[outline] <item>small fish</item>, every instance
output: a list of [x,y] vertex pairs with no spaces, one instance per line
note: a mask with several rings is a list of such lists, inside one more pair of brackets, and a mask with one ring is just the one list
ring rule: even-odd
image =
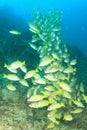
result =
[[48,91],[56,91],[55,87],[51,85],[47,85],[49,86],[45,86],[44,89]]
[[57,111],[58,110],[53,110],[49,112],[48,115],[50,117],[56,117]]
[[13,62],[8,66],[8,68],[13,70],[14,69],[20,68],[22,65],[25,65],[25,61],[22,62],[18,60]]
[[34,75],[35,81],[37,78],[37,80],[42,77],[37,73]]
[[71,66],[67,67],[66,70],[65,68],[63,72],[67,74],[71,73],[76,72],[76,68],[74,68]]
[[62,96],[63,94],[63,97],[70,99],[71,99],[71,97],[70,93],[66,92],[68,91],[63,91]]
[[52,52],[52,55],[54,59],[59,60],[60,60],[60,58],[58,54],[59,53]]
[[83,94],[82,95],[82,96],[86,103],[87,103],[87,95]]
[[36,94],[37,95],[33,95],[26,101],[30,101],[29,102],[31,101],[34,102],[35,101],[39,101],[47,97],[46,95],[42,95]]
[[21,32],[20,32],[16,30],[12,30],[8,32],[15,35],[21,35]]
[[65,59],[66,59],[70,56],[69,55],[68,53],[64,53],[63,55],[62,53],[62,57]]
[[69,63],[70,59],[68,58],[64,59],[65,64],[66,63]]
[[30,102],[29,107],[37,108],[41,108],[49,105],[49,101],[47,100],[41,100],[41,101],[33,103],[31,103]]
[[17,75],[13,74],[8,74],[6,75],[5,73],[3,77],[13,81],[19,81],[20,79]]
[[59,31],[61,29],[57,28],[53,28],[52,31],[55,32]]
[[36,36],[32,36],[32,41],[30,42],[34,43],[38,41],[40,39]]
[[84,108],[84,106],[82,102],[75,100],[73,100],[73,102],[76,106]]
[[45,69],[45,73],[53,73],[58,71],[59,69],[58,64],[57,66],[55,65],[51,65],[49,66]]
[[27,94],[27,95],[28,100],[32,95],[34,91],[34,87],[32,87],[28,89]]
[[48,124],[46,129],[51,129],[55,127],[55,124],[52,122]]
[[45,42],[46,40],[44,36],[40,34],[39,35],[40,39]]
[[39,65],[41,68],[41,66],[45,66],[51,63],[54,59],[51,57],[45,56],[47,57],[42,58]]
[[65,114],[63,119],[67,121],[72,121],[73,119],[73,118],[71,114]]
[[58,81],[59,86],[64,90],[68,92],[71,92],[71,90],[70,86],[66,83],[62,81],[60,81],[62,82]]
[[83,94],[84,92],[84,86],[82,82],[80,84],[80,90]]
[[69,81],[69,76],[65,76],[67,75],[61,72],[59,70],[55,75],[56,78],[60,80],[65,80]]
[[77,109],[71,111],[70,113],[74,114],[79,113],[81,113],[83,110],[81,108],[77,108]]
[[24,86],[29,87],[29,86],[28,82],[24,79],[21,79],[19,82]]
[[35,44],[29,42],[28,44],[29,44],[32,49],[36,50],[39,49],[35,46],[37,45],[33,45]]
[[58,66],[58,71],[60,72],[64,72],[62,71],[66,68],[62,65],[60,65],[58,61],[53,62],[53,65]]
[[13,84],[9,84],[5,87],[8,87],[6,88],[12,91],[15,91],[16,89],[16,88]]
[[65,106],[64,103],[54,103],[50,105],[47,110],[49,111],[57,109]]
[[41,93],[47,96],[50,96],[51,94],[51,92],[49,91],[43,91],[42,89]]
[[40,32],[40,31],[35,24],[31,23],[29,23],[29,28],[30,26],[29,30],[34,33],[39,34]]
[[34,83],[42,84],[46,84],[47,82],[47,80],[43,78],[38,78],[40,79],[35,79]]
[[5,64],[4,63],[4,67],[6,67],[9,71],[13,73],[17,73],[17,70],[15,69],[11,69],[9,65]]
[[51,74],[47,74],[43,76],[45,77],[45,78],[50,81],[57,81],[57,77],[56,79],[55,75]]
[[50,112],[49,111],[48,115],[47,115],[49,120],[50,120],[54,123],[58,125],[59,125],[60,122],[57,120],[56,119],[56,111],[54,110]]
[[55,117],[49,117],[48,115],[49,120],[50,120],[54,123],[58,125],[59,125],[60,122],[58,120],[57,121]]
[[24,79],[27,79],[32,77],[36,74],[36,70],[31,70],[29,71],[25,74]]
[[70,65],[76,65],[77,61],[78,60],[74,59],[70,61]]
[[20,65],[20,69],[25,73],[27,73],[27,69],[25,65],[25,64],[21,66]]

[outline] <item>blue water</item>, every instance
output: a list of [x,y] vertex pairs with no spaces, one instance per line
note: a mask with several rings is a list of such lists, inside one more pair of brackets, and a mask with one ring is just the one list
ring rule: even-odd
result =
[[[5,9],[6,7],[10,9],[11,10],[9,11],[14,10],[15,14],[19,15],[19,16],[27,21],[31,18],[32,10],[35,8],[37,8],[44,13],[45,11],[46,13],[48,9],[57,9],[61,11],[63,11],[62,24],[62,36],[66,43],[70,44],[71,45],[76,45],[83,53],[87,55],[87,9],[86,4],[87,6],[87,0],[0,0],[0,8],[3,7],[5,11]],[[13,17],[12,18],[13,20]]]

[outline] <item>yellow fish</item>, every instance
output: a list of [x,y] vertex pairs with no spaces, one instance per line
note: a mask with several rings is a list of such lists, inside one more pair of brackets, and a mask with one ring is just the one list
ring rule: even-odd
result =
[[20,69],[25,73],[27,73],[27,69],[25,65],[25,64],[21,66],[20,65]]
[[76,68],[74,68],[71,66],[67,67],[66,70],[65,68],[63,72],[67,74],[76,72]]
[[42,78],[38,78],[40,79],[37,79],[33,82],[40,84],[46,84],[47,83],[46,79]]
[[31,23],[29,23],[29,27],[31,27],[29,29],[31,32],[39,34],[40,32],[40,31],[35,24]]
[[45,78],[50,81],[57,81],[57,79],[54,74],[47,74],[43,76],[45,77]]
[[48,110],[48,111],[57,109],[65,106],[64,103],[54,103],[50,105],[47,110]]
[[12,91],[15,91],[16,89],[16,88],[13,84],[9,84],[5,87],[8,87],[6,88]]
[[21,79],[19,82],[24,86],[29,87],[29,86],[28,82],[24,79]]
[[73,120],[73,118],[71,114],[65,114],[63,119],[67,121],[69,121]]
[[17,73],[17,70],[15,69],[11,69],[9,65],[5,64],[4,63],[4,67],[6,67],[9,71],[13,73]]
[[42,58],[39,65],[40,67],[45,66],[51,63],[54,59],[54,58],[46,56],[47,57]]
[[13,74],[8,74],[6,75],[5,73],[3,77],[13,81],[19,81],[20,79],[17,75]]
[[15,35],[21,35],[21,32],[20,32],[16,30],[12,30],[8,32]]
[[70,86],[66,83],[61,81],[62,82],[58,81],[59,86],[64,90],[68,92],[71,92],[71,90]]
[[41,108],[49,105],[49,101],[47,100],[40,100],[42,101],[31,103],[30,102],[29,107],[37,108]]
[[77,109],[71,111],[70,113],[74,114],[79,113],[83,112],[82,111],[82,109],[81,108],[77,108]]
[[[19,68],[26,63],[25,62],[25,61],[22,62],[18,60],[13,62],[9,65],[8,64],[8,69],[12,69],[13,70]],[[5,64],[5,66],[6,66],[6,65]]]
[[48,96],[43,95],[35,94],[37,95],[33,95],[26,101],[33,101],[34,102],[35,101],[39,101],[47,97]]
[[78,60],[74,59],[70,61],[70,65],[76,65],[77,61]]
[[79,107],[82,107],[83,109],[84,106],[82,102],[75,100],[73,100],[73,103]]
[[31,70],[29,71],[25,74],[24,79],[27,79],[32,77],[36,74],[36,70]]

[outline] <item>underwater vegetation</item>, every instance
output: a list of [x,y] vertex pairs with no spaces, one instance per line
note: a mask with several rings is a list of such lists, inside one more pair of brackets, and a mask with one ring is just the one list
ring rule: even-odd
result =
[[[69,122],[73,120],[74,120],[75,115],[81,113],[85,108],[87,101],[87,95],[85,95],[84,90],[84,85],[81,81],[78,85],[76,74],[77,70],[76,66],[77,62],[78,62],[76,58],[72,59],[68,50],[67,46],[63,41],[61,38],[61,12],[56,10],[57,11],[50,11],[46,14],[42,14],[38,11],[35,12],[34,16],[35,18],[33,22],[28,22],[29,28],[29,32],[30,30],[32,34],[32,38],[27,44],[33,49],[34,49],[39,56],[39,62],[35,69],[31,69],[27,68],[26,63],[25,61],[18,60],[18,59],[12,62],[11,64],[5,63],[4,66],[7,70],[5,74],[2,76],[7,79],[8,79],[8,84],[6,85],[7,89],[13,91],[17,91],[19,85],[25,87],[26,90],[27,88],[26,98],[27,102],[27,106],[33,110],[37,110],[40,109],[40,111],[44,109],[46,110],[46,115],[48,119],[48,124],[45,124],[47,129],[57,130],[61,123],[65,122]],[[19,32],[15,30],[9,30],[9,32],[13,35],[21,35],[21,32]]]

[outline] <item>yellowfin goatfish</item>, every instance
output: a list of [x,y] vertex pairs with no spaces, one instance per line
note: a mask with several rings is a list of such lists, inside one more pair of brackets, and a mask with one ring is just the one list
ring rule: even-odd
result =
[[15,35],[21,35],[21,32],[20,32],[16,30],[12,30],[8,32]]

